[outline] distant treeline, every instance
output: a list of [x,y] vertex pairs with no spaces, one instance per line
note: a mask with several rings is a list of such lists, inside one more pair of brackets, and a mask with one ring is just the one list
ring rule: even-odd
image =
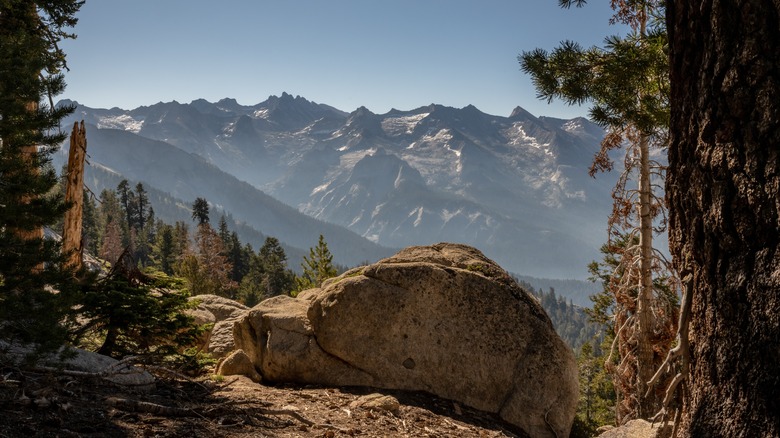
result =
[[[564,296],[556,293],[555,289],[551,287],[546,291],[540,288],[535,288],[531,283],[517,278],[518,284],[539,299],[544,309],[550,318],[557,333],[576,353],[586,342],[598,349],[604,337],[603,328],[598,324],[591,322],[583,307],[575,304]],[[564,282],[577,282],[574,280],[560,280]]]
[[556,279],[540,278],[524,275],[512,274],[516,279],[530,285],[529,290],[539,290],[537,289],[548,290],[553,289],[557,294],[570,299],[573,304],[584,307],[590,307],[592,303],[589,297],[597,293],[601,290],[601,284],[588,281],[567,279]]

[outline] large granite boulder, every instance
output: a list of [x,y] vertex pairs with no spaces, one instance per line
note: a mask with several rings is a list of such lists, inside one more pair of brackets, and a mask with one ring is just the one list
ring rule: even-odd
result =
[[197,324],[213,324],[211,329],[204,334],[203,338],[199,340],[202,348],[218,359],[226,356],[235,349],[233,339],[233,323],[250,309],[244,305],[228,298],[210,294],[191,296],[188,300],[198,302],[197,307],[187,312],[194,317]]
[[577,369],[572,352],[556,334],[549,319],[537,301],[517,285],[506,272],[474,248],[453,244],[438,244],[432,246],[407,248],[392,257],[369,266],[352,270],[294,298],[280,296],[264,301],[240,318],[234,327],[235,346],[244,350],[266,381],[367,386],[428,392],[485,411],[494,412],[534,437],[568,436],[578,400]]

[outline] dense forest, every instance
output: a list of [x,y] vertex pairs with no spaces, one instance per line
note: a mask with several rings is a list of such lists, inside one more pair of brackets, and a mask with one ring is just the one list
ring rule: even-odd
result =
[[167,275],[184,278],[191,294],[214,294],[241,301],[250,306],[264,298],[290,292],[295,286],[295,275],[287,266],[287,257],[278,240],[267,236],[262,247],[255,251],[250,244],[243,244],[226,216],[221,215],[216,230],[211,224],[208,202],[202,198],[196,199],[192,206],[192,223],[179,221],[171,225],[156,218],[142,182],[131,187],[127,180],[122,180],[115,190],[103,190],[97,198],[86,193],[83,209],[82,243],[85,252],[111,264],[115,263],[121,255],[129,256],[140,269],[148,271],[159,271]]

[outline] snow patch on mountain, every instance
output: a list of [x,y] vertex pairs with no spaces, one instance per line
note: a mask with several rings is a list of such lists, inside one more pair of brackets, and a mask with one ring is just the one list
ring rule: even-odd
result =
[[581,120],[582,119],[573,119],[566,122],[562,125],[562,129],[568,132],[578,132],[582,130],[583,130],[583,124]]
[[445,144],[453,139],[453,136],[450,129],[441,129],[433,135],[426,134],[421,138],[421,142],[426,143],[445,143]]
[[537,138],[531,136],[526,133],[522,122],[516,122],[511,127],[504,131],[504,133],[509,141],[508,140],[508,145],[513,146],[529,146],[535,149],[544,151],[545,154],[553,158],[554,154],[550,149],[550,143],[540,143]]
[[131,116],[123,113],[122,115],[101,117],[96,124],[99,129],[117,129],[131,132],[135,134],[139,133],[143,127],[144,121],[143,119],[136,119]]
[[397,136],[405,134],[412,134],[420,121],[430,115],[430,113],[422,113],[420,114],[397,117],[389,117],[382,120],[381,125],[382,129],[390,136]]
[[424,211],[424,207],[420,206],[413,210],[409,213],[409,217],[416,217],[413,223],[414,228],[419,227],[422,222],[422,218]]
[[448,211],[450,210],[444,209],[440,214],[440,216],[442,220],[445,224],[450,221],[450,220],[456,216],[461,214],[463,209],[459,209],[453,212]]

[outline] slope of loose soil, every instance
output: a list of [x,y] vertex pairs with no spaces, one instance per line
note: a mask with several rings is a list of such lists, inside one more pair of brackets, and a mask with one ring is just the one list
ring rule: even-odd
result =
[[[291,385],[273,386],[257,384],[243,377],[229,377],[219,383],[209,380],[159,379],[154,391],[142,393],[92,377],[71,376],[53,372],[27,371],[5,368],[0,375],[0,438],[35,437],[299,437],[517,437],[525,436],[496,417],[421,393],[406,393],[365,388],[329,388]],[[378,392],[396,397],[401,407],[394,413],[379,409],[356,408],[354,404],[361,396]]]

